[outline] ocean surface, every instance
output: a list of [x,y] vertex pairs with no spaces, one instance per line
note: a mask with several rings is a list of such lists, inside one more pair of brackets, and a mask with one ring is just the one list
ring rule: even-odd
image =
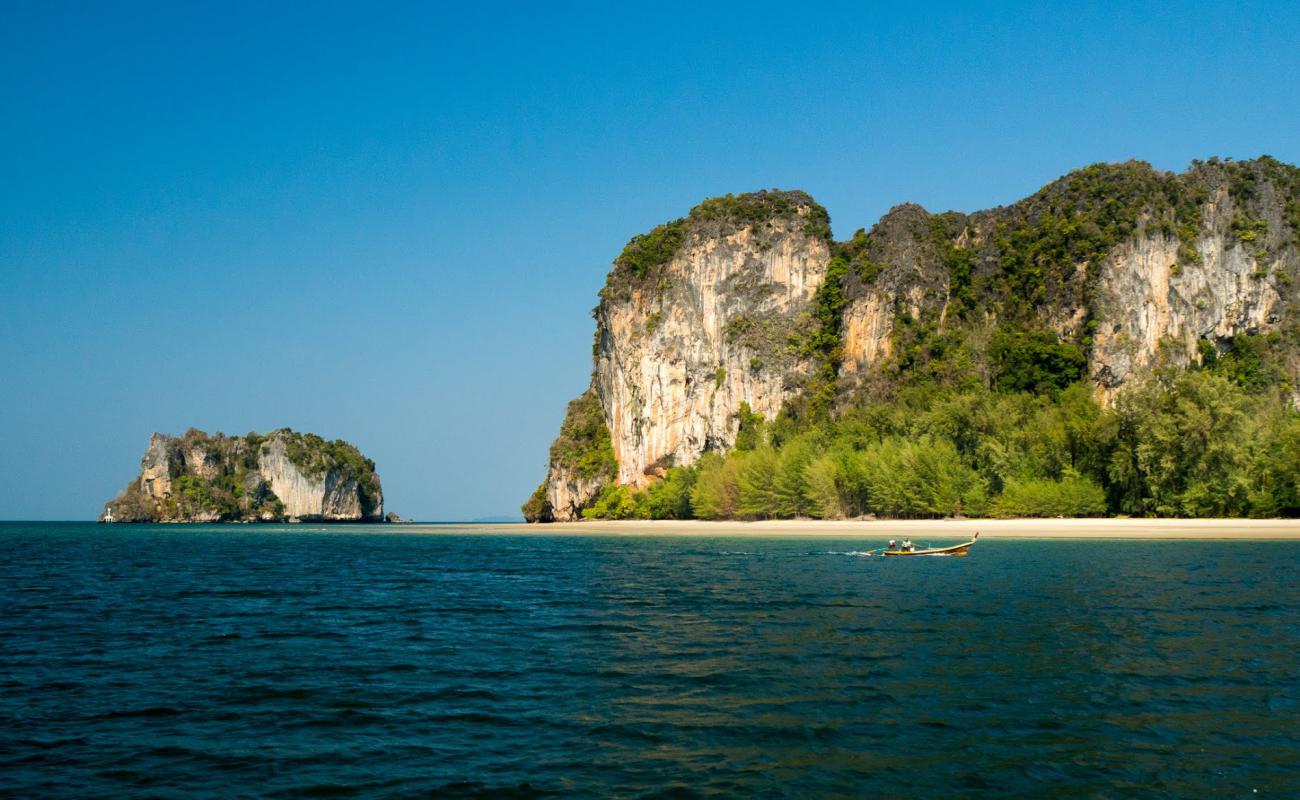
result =
[[983,541],[965,558],[887,559],[860,555],[879,539],[420,535],[375,528],[114,526],[0,523],[0,796],[29,798],[384,797],[1298,797],[1300,785],[1300,542]]

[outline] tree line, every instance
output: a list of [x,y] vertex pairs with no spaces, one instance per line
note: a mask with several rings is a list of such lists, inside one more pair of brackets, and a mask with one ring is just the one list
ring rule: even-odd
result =
[[1300,415],[1288,404],[1284,388],[1247,386],[1228,371],[1206,370],[1160,370],[1121,392],[1108,408],[1096,402],[1089,384],[1078,381],[1055,393],[980,390],[964,392],[905,391],[893,399],[843,410],[835,417],[800,423],[784,414],[769,422],[742,406],[735,449],[725,453],[707,452],[695,465],[674,467],[638,492],[626,486],[607,485],[584,513],[587,518],[710,519],[849,518],[867,515],[912,518],[960,516],[1036,517],[1113,515],[1211,517],[1300,516]]

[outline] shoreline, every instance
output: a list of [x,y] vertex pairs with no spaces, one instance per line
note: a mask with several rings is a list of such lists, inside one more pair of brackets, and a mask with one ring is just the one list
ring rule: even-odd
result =
[[982,539],[1047,539],[1250,540],[1300,541],[1300,519],[1160,519],[1138,518],[1073,518],[1065,519],[865,520],[774,520],[749,522],[735,521],[657,520],[586,521],[536,524],[520,523],[444,523],[436,525],[401,524],[402,534],[565,535],[722,537],[726,536],[898,538],[926,537],[964,539],[979,531]]

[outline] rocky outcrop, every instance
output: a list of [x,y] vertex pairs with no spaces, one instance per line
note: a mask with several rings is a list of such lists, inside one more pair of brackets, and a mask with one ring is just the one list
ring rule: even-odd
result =
[[530,521],[562,521],[580,519],[582,509],[609,480],[605,478],[585,477],[571,470],[562,467],[558,467],[548,472],[546,503],[547,511]]
[[811,203],[756,224],[733,227],[692,226],[684,242],[663,271],[663,279],[654,286],[624,295],[609,291],[596,309],[599,331],[594,388],[604,408],[618,466],[616,480],[622,484],[640,486],[655,467],[692,462],[705,450],[730,448],[736,435],[738,409],[745,402],[756,413],[771,417],[804,383],[812,362],[799,354],[797,339],[810,324],[810,304],[825,275],[829,259],[829,242],[805,229],[814,209]]
[[[844,370],[853,373],[865,373],[873,366],[886,360],[892,353],[894,313],[894,298],[886,291],[876,291],[858,301],[846,310],[843,322],[844,346]],[[914,297],[906,297],[913,305],[917,305]]]
[[1180,263],[1178,239],[1158,234],[1140,236],[1121,245],[1103,261],[1094,313],[1098,323],[1090,360],[1090,372],[1101,396],[1108,399],[1124,382],[1143,371],[1159,365],[1183,366],[1199,362],[1201,340],[1217,346],[1242,334],[1256,334],[1277,328],[1282,316],[1283,296],[1294,272],[1294,250],[1284,257],[1284,229],[1274,207],[1268,230],[1277,234],[1272,243],[1255,236],[1245,243],[1232,228],[1232,220],[1243,216],[1223,186],[1206,208],[1195,248],[1199,258]]
[[805,382],[814,362],[801,347],[800,339],[815,327],[810,313],[813,298],[824,280],[831,252],[826,212],[801,192],[763,192],[705,201],[686,217],[633,240],[615,265],[596,309],[595,371],[589,395],[599,409],[612,452],[612,477],[598,471],[575,470],[553,447],[543,501],[525,515],[532,519],[573,520],[606,481],[639,487],[669,465],[693,463],[705,450],[730,448],[736,435],[740,405],[746,404],[757,413],[772,417]]
[[337,521],[370,519],[377,520],[382,519],[382,495],[371,496],[360,488],[357,476],[350,471],[336,468],[306,470],[291,459],[286,437],[273,435],[259,450],[258,469],[275,495],[284,505],[284,514],[290,518]]
[[149,445],[142,459],[139,481],[139,491],[147,497],[159,501],[170,496],[172,492],[171,470],[172,466],[172,452],[174,448],[175,438],[154,432],[151,437]]
[[1014,206],[971,214],[932,215],[911,204],[894,209],[869,233],[861,231],[836,250],[853,265],[844,284],[848,299],[842,317],[841,392],[863,386],[878,388],[883,379],[935,365],[935,350],[961,346],[984,381],[992,377],[986,354],[989,334],[998,329],[1047,330],[1087,351],[1087,373],[1103,402],[1109,402],[1122,385],[1154,368],[1199,365],[1206,347],[1223,351],[1240,335],[1285,334],[1290,384],[1298,385],[1296,280],[1300,280],[1300,171],[1266,158],[1253,162],[1199,163],[1183,175],[1160,173],[1143,164],[1100,165],[1070,174]]
[[282,429],[267,434],[230,437],[191,429],[180,437],[154,433],[141,462],[141,473],[105,509],[117,522],[316,521],[384,521],[381,485],[373,464],[348,443]]
[[605,485],[615,479],[617,467],[604,408],[594,390],[590,389],[568,405],[560,433],[551,447],[546,479],[522,509],[527,520],[545,522],[578,518],[584,505]]
[[904,204],[890,210],[868,235],[862,230],[837,248],[837,254],[846,261],[848,269],[842,281],[847,303],[843,311],[841,328],[842,350],[841,374],[847,376],[865,376],[873,373],[894,354],[896,327],[900,324],[911,324],[931,316],[937,320],[946,311],[949,276],[940,261],[940,243],[949,235],[948,224],[934,218],[918,205]]
[[[907,385],[1045,392],[1079,379],[1091,380],[1101,402],[1110,402],[1119,388],[1156,367],[1194,367],[1245,342],[1266,355],[1277,386],[1300,403],[1300,170],[1266,157],[1250,162],[1198,162],[1185,174],[1162,173],[1141,162],[1096,165],[1071,173],[1015,205],[978,212],[933,214],[912,203],[893,208],[877,225],[837,244],[830,239],[827,213],[804,193],[772,191],[707,200],[684,217],[633,239],[614,263],[597,308],[592,386],[570,407],[542,484],[523,510],[530,521],[576,519],[607,484],[641,487],[674,466],[692,464],[703,452],[733,447],[741,405],[770,420],[783,409],[828,408],[830,414],[862,400],[890,398]],[[1027,386],[1007,365],[1041,357],[1052,366]]]

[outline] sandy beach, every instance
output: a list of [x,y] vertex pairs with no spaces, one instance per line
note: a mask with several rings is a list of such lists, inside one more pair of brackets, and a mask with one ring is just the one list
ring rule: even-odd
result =
[[1037,539],[1300,540],[1300,519],[1120,519],[820,520],[785,520],[752,522],[662,521],[588,521],[539,525],[517,524],[454,524],[401,526],[400,530],[411,533],[556,534],[601,535],[750,536],[808,536],[933,539],[964,539],[979,531],[982,538]]

